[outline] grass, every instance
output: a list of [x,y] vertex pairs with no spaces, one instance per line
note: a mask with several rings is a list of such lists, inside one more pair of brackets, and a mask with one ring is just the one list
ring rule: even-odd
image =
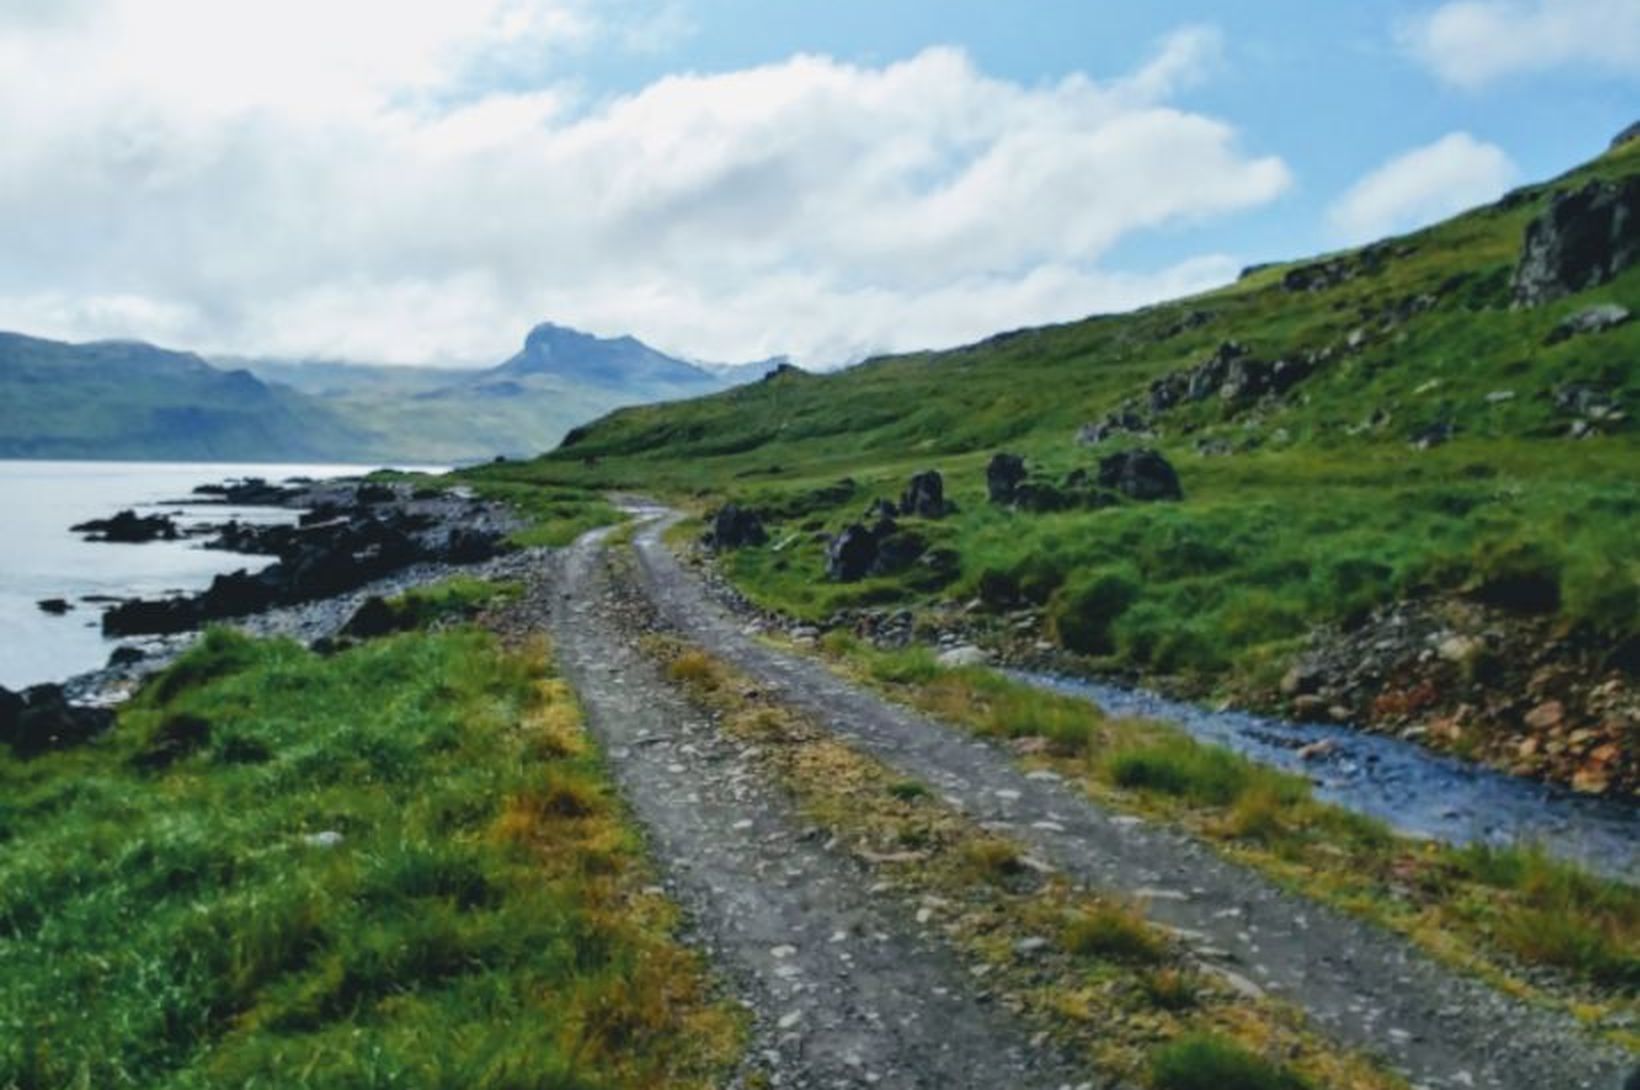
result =
[[1070,952],[1079,956],[1143,964],[1165,961],[1167,950],[1137,907],[1114,902],[1101,902],[1075,914],[1068,922],[1062,936],[1064,945]]
[[587,531],[621,522],[625,516],[597,491],[571,487],[541,487],[533,483],[514,479],[514,463],[495,463],[456,472],[452,477],[472,486],[477,494],[487,500],[504,503],[527,520],[527,525],[509,535],[509,542],[521,547],[561,547],[571,543]]
[[[621,410],[587,427],[574,444],[533,462],[498,467],[511,480],[557,487],[646,489],[693,508],[729,498],[764,513],[771,544],[734,552],[724,569],[756,603],[813,621],[850,607],[980,600],[993,610],[1027,606],[1044,612],[1051,637],[1104,666],[1224,688],[1271,684],[1317,625],[1351,623],[1387,602],[1433,595],[1466,595],[1493,602],[1531,586],[1530,604],[1632,666],[1640,652],[1640,540],[1625,530],[1640,514],[1633,421],[1581,443],[1565,438],[1572,419],[1555,394],[1575,384],[1598,387],[1630,410],[1640,399],[1640,322],[1550,345],[1546,336],[1563,318],[1597,301],[1640,305],[1640,267],[1602,286],[1535,309],[1511,309],[1506,285],[1528,221],[1548,204],[1548,189],[1640,174],[1640,149],[1631,143],[1573,171],[1515,205],[1482,208],[1390,243],[1362,275],[1322,292],[1286,291],[1279,267],[1211,293],[1122,314],[1000,336],[970,347],[875,360],[833,375],[791,375],[691,401]],[[1159,448],[1180,471],[1185,501],[1034,514],[998,509],[987,502],[983,467],[997,449],[1023,453],[1038,479],[1056,483],[1113,450],[1136,443]],[[938,467],[960,511],[943,521],[906,520],[934,546],[961,558],[950,579],[922,566],[848,585],[824,581],[823,543],[814,537],[857,520],[874,499],[894,498],[912,472]],[[1313,375],[1285,396],[1247,404],[1211,397],[1165,411],[1158,436],[1078,447],[1076,429],[1136,400],[1145,413],[1152,382],[1198,364],[1229,339],[1245,344],[1262,360],[1320,357]],[[1454,427],[1452,442],[1415,452],[1409,440],[1436,422]],[[1235,452],[1207,457],[1203,443]]]
[[1158,1090],[1309,1090],[1310,1084],[1287,1070],[1250,1053],[1235,1044],[1210,1037],[1198,1036],[1177,1041],[1158,1050],[1151,1064],[1150,1084]]
[[97,1086],[566,1088],[712,1086],[738,1044],[738,1020],[711,999],[700,964],[674,941],[675,909],[651,893],[636,841],[581,733],[575,704],[540,650],[504,654],[487,635],[460,629],[398,635],[321,659],[295,644],[213,632],[129,704],[105,744],[23,762],[0,755],[0,1085],[21,1088]]
[[1594,1020],[1635,1008],[1640,991],[1640,891],[1553,859],[1534,846],[1457,848],[1396,837],[1381,824],[1315,800],[1306,781],[1204,743],[1164,724],[1107,718],[1086,701],[1034,688],[981,668],[906,668],[924,661],[924,651],[882,651],[835,633],[821,645],[838,667],[904,702],[981,735],[1004,740],[1080,783],[1102,803],[1175,823],[1302,891],[1400,930],[1446,960],[1478,970],[1518,991],[1541,991]]
[[454,576],[425,586],[416,587],[385,601],[398,629],[427,628],[440,624],[466,619],[484,610],[496,607],[519,597],[523,591],[522,585],[514,581],[489,580],[466,576]]
[[1144,1078],[1171,1043],[1204,1038],[1245,1041],[1250,1048],[1279,1050],[1292,1070],[1336,1090],[1403,1087],[1403,1082],[1304,1029],[1297,1013],[1271,999],[1249,1000],[1207,973],[1197,974],[1176,942],[1144,920],[1137,907],[1078,890],[1063,875],[1042,873],[1010,838],[979,827],[925,788],[837,741],[835,736],[767,696],[710,654],[672,639],[652,635],[643,644],[692,699],[714,715],[729,735],[757,745],[757,759],[791,792],[806,818],[825,830],[873,872],[878,890],[904,901],[905,912],[954,942],[1001,1006],[1024,1014],[1044,1033],[1106,1074],[1128,1081]]

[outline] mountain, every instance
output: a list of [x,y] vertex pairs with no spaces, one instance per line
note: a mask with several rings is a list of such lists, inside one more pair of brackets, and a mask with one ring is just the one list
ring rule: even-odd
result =
[[218,370],[198,356],[123,340],[74,345],[0,332],[0,457],[300,461],[346,459],[367,455],[375,442],[369,432],[317,401],[286,388],[268,385],[246,370]]
[[[1571,172],[1423,230],[1349,251],[1253,269],[1220,290],[1127,313],[1002,334],[965,348],[876,359],[830,375],[788,372],[695,401],[622,409],[575,431],[560,450],[532,463],[484,468],[483,474],[522,483],[612,488],[731,501],[763,518],[769,543],[731,551],[724,569],[754,602],[821,625],[845,611],[925,610],[920,625],[968,639],[987,631],[1026,660],[1056,653],[1186,692],[1274,705],[1289,714],[1364,722],[1588,791],[1640,791],[1640,753],[1633,744],[1640,646],[1640,319],[1640,140],[1629,139]],[[885,539],[872,528],[868,507],[911,500],[915,515]],[[957,509],[943,514],[937,491],[911,477],[933,468]]]
[[314,397],[335,398],[372,392],[382,394],[395,393],[410,396],[462,382],[474,372],[469,368],[377,364],[322,360],[289,360],[276,358],[212,356],[207,361],[220,369],[249,371],[265,382],[284,386]]
[[519,352],[495,367],[468,370],[249,360],[248,366],[264,377],[291,384],[378,437],[378,457],[427,462],[459,462],[535,454],[554,447],[571,428],[621,406],[691,397],[724,389],[731,381],[660,352],[631,337],[602,338],[546,322],[531,330]]
[[497,366],[482,369],[430,368],[234,357],[213,360],[125,340],[72,345],[14,334],[0,334],[0,457],[408,462],[447,463],[488,460],[497,455],[530,455],[553,447],[571,428],[620,406],[695,396],[724,389],[732,380],[650,348],[632,337],[601,338],[546,323],[531,331],[519,353]]
[[498,367],[483,373],[479,380],[483,384],[542,377],[580,386],[619,391],[628,396],[635,391],[647,391],[656,396],[643,397],[645,401],[713,392],[722,386],[717,378],[700,367],[657,351],[631,336],[602,338],[550,323],[542,323],[530,331],[520,352]]

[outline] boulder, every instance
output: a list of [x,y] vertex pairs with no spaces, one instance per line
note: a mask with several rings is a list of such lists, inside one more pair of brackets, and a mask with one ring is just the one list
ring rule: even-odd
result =
[[379,595],[369,595],[339,631],[340,636],[362,639],[374,639],[409,627],[413,622],[407,611],[397,610]]
[[711,526],[706,536],[706,543],[715,550],[728,550],[765,544],[768,539],[767,532],[756,512],[728,503],[721,508],[713,516]]
[[1106,415],[1101,421],[1085,423],[1078,430],[1075,441],[1080,445],[1091,446],[1120,435],[1131,435],[1148,437],[1153,434],[1149,423],[1137,413],[1131,410],[1119,410]]
[[190,630],[199,626],[205,619],[203,612],[193,600],[183,598],[149,600],[135,599],[120,603],[103,613],[101,624],[103,635],[113,637],[144,634],[171,634]]
[[106,709],[83,707],[69,703],[61,686],[48,684],[35,686],[16,694],[0,688],[0,744],[8,745],[16,757],[27,758],[85,743],[108,728],[113,720],[113,713]]
[[874,531],[859,523],[849,525],[831,539],[827,549],[827,578],[835,582],[854,582],[864,578],[869,574],[876,563],[878,551],[878,538]]
[[71,526],[71,532],[84,533],[89,541],[116,543],[145,543],[157,540],[175,541],[181,537],[179,529],[170,517],[162,515],[138,516],[134,510],[126,509],[108,519],[92,520]]
[[1628,308],[1614,303],[1602,303],[1585,308],[1569,316],[1556,325],[1546,339],[1546,344],[1553,345],[1579,335],[1602,333],[1625,323],[1631,319],[1632,313]]
[[1419,450],[1428,450],[1445,444],[1454,436],[1456,429],[1452,423],[1441,421],[1425,427],[1414,433],[1410,440],[1412,446]]
[[147,652],[142,648],[132,645],[119,645],[110,653],[107,663],[108,668],[124,669],[142,661],[147,657]]
[[392,502],[398,498],[398,494],[395,488],[389,485],[373,482],[367,482],[358,486],[354,493],[354,499],[357,504],[366,506]]
[[1154,380],[1148,389],[1148,406],[1153,413],[1162,413],[1174,407],[1184,398],[1187,384],[1186,377],[1182,374],[1173,374]]
[[25,705],[21,695],[0,685],[0,740],[10,739],[15,736],[16,727]]
[[1013,502],[1016,488],[1026,478],[1027,472],[1024,459],[1016,454],[1000,452],[992,457],[987,466],[986,477],[989,501],[996,504],[1007,504]]
[[457,527],[450,530],[445,540],[441,558],[448,563],[457,564],[478,563],[493,558],[501,549],[501,535],[493,531],[466,527]]
[[886,575],[902,571],[917,562],[927,550],[927,541],[920,535],[911,530],[895,529],[877,536],[876,554],[867,572],[872,575]]
[[931,469],[914,475],[902,495],[898,508],[904,515],[935,519],[941,518],[951,510],[943,495],[943,476],[936,470]]
[[203,611],[216,618],[249,615],[266,609],[274,604],[278,596],[277,576],[270,578],[262,574],[254,575],[243,569],[234,572],[217,575],[203,595]]
[[1510,284],[1515,305],[1533,306],[1606,283],[1640,258],[1640,178],[1631,177],[1620,182],[1594,180],[1574,191],[1555,194],[1545,211],[1527,225],[1523,250]]
[[1023,482],[1014,490],[1013,505],[1016,509],[1036,513],[1049,513],[1068,509],[1073,506],[1071,498],[1065,491],[1051,482],[1037,479]]
[[988,664],[989,658],[983,650],[973,645],[959,645],[941,652],[935,660],[943,667],[954,668],[981,666]]
[[901,512],[896,504],[890,500],[879,498],[872,503],[866,510],[864,514],[864,521],[871,523],[887,519],[893,519],[899,516]]
[[44,613],[60,616],[67,613],[72,607],[68,601],[62,598],[50,598],[37,601],[37,607]]
[[271,484],[261,477],[250,477],[218,484],[200,485],[193,490],[195,495],[212,497],[215,502],[235,506],[283,506],[301,494],[301,489]]
[[1603,420],[1621,416],[1621,404],[1616,393],[1611,389],[1587,383],[1571,383],[1556,388],[1553,394],[1555,405],[1560,411],[1597,420]]
[[1145,501],[1182,499],[1182,491],[1176,471],[1160,453],[1148,449],[1138,449],[1109,455],[1099,461],[1098,483],[1101,487],[1115,490],[1133,499]]

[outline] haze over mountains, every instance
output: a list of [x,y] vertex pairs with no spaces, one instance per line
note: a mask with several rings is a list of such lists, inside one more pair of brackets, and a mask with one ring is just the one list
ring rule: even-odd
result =
[[0,334],[0,457],[202,460],[298,460],[458,462],[536,453],[554,446],[570,428],[624,405],[681,399],[717,391],[762,371],[761,366],[698,365],[666,355],[629,336],[603,338],[546,322],[531,331],[517,354],[493,368],[433,368],[228,357],[208,361],[198,355],[125,340],[73,345],[10,333]]

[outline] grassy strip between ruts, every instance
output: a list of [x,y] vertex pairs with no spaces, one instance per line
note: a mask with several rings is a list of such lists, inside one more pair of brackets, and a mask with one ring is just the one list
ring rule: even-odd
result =
[[1640,1038],[1625,1027],[1640,1005],[1640,889],[1597,878],[1530,847],[1461,849],[1394,836],[1384,825],[1315,800],[1305,780],[1257,764],[1219,747],[1204,745],[1163,724],[1105,718],[1088,702],[1035,689],[985,668],[942,668],[929,648],[881,651],[842,633],[832,633],[821,644],[834,666],[903,703],[986,736],[1008,741],[1030,766],[1051,768],[1079,783],[1099,802],[1181,825],[1237,860],[1253,865],[1294,889],[1401,931],[1443,960],[1478,973],[1516,995],[1559,1004],[1629,1048],[1640,1048]]
[[326,659],[287,641],[258,641],[216,630],[133,699],[104,743],[25,762],[0,755],[0,1087],[27,1088],[90,1086],[568,1088],[713,1086],[734,1058],[742,1035],[738,1015],[710,996],[702,964],[674,940],[675,909],[653,889],[636,840],[584,736],[572,694],[551,672],[545,644],[511,654],[476,629],[461,628],[375,640]]
[[566,546],[588,530],[621,522],[625,516],[599,492],[571,487],[544,487],[486,476],[480,468],[457,473],[455,478],[471,485],[481,498],[506,504],[529,523],[509,536],[510,542],[521,547]]
[[976,989],[985,990],[1044,1034],[1107,1073],[1165,1090],[1302,1090],[1307,1087],[1352,1090],[1406,1085],[1358,1055],[1338,1050],[1307,1029],[1301,1012],[1277,1001],[1240,995],[1231,981],[1192,959],[1170,936],[1146,922],[1139,906],[1082,892],[1015,843],[977,826],[915,781],[905,780],[759,692],[751,681],[707,654],[668,636],[649,636],[643,644],[693,700],[720,716],[727,732],[758,747],[763,760],[809,817],[832,832],[907,901],[919,924],[946,936],[971,960]]

